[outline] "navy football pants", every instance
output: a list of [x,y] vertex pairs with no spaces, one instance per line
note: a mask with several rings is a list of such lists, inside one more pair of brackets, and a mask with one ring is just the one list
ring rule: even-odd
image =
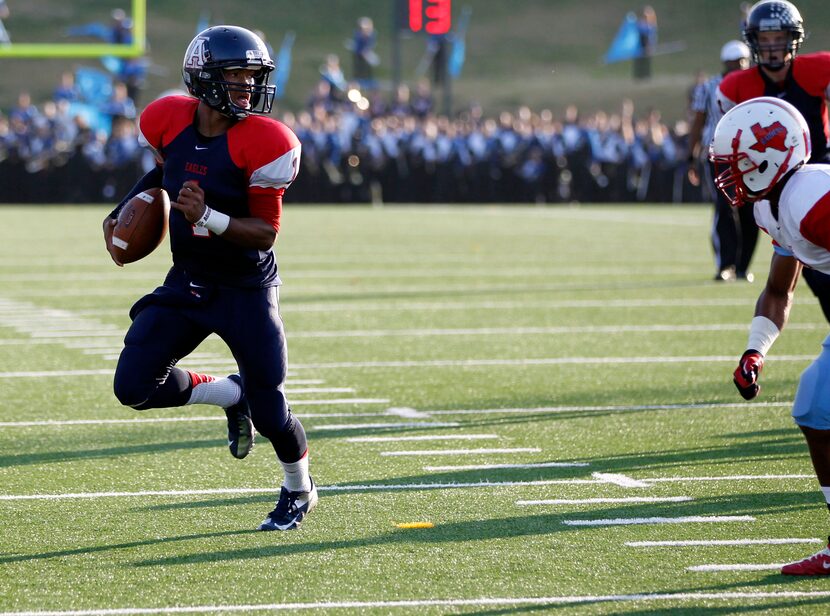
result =
[[114,393],[121,403],[139,410],[180,406],[186,403],[193,387],[186,371],[174,367],[179,360],[187,356],[211,333],[219,335],[229,347],[237,362],[256,431],[271,441],[279,459],[285,462],[296,462],[308,449],[303,425],[292,415],[283,391],[286,376],[287,348],[282,322],[278,309],[278,289],[274,287],[264,289],[194,288],[171,273],[164,286],[138,301],[131,312],[134,321],[127,333],[114,378]]

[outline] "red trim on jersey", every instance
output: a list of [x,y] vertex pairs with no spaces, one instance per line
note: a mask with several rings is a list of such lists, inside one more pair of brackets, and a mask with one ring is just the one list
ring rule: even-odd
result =
[[821,99],[821,115],[824,135],[830,142],[830,124],[828,118],[826,94],[830,83],[830,52],[818,52],[796,57],[793,66],[793,79],[809,94]]
[[830,192],[828,192],[817,201],[813,207],[809,210],[800,223],[799,230],[802,236],[812,243],[825,249],[830,250]]
[[282,196],[284,192],[284,188],[278,189],[259,187],[250,187],[248,190],[248,206],[251,216],[262,219],[274,228],[276,232],[279,232],[282,207]]
[[197,385],[212,382],[216,380],[213,376],[197,373],[187,370],[187,372],[190,377],[192,387],[196,387]]
[[199,103],[198,99],[190,97],[173,95],[156,100],[149,104],[140,115],[139,126],[141,133],[153,149],[157,151],[170,143],[185,129],[193,123],[195,113]]
[[731,72],[725,75],[719,86],[719,89],[722,95],[734,103],[737,104],[753,98],[764,96],[765,88],[765,83],[760,73],[760,68],[756,66],[747,69]]
[[252,115],[235,124],[227,133],[228,148],[232,160],[237,166],[246,171],[249,177],[256,170],[276,160],[300,144],[299,140],[293,132],[285,125],[271,118]]

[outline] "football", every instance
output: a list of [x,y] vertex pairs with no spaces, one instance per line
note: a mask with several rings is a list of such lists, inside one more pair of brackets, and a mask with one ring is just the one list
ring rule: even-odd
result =
[[150,188],[134,196],[120,211],[112,236],[113,253],[120,262],[125,264],[135,262],[149,255],[163,240],[167,232],[170,203],[168,195],[163,188]]

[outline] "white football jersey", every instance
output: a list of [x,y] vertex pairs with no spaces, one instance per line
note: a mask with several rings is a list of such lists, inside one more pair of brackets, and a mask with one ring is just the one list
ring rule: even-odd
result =
[[780,195],[777,220],[773,214],[769,200],[762,200],[755,203],[754,214],[757,225],[770,235],[775,242],[775,249],[777,253],[794,257],[807,266],[830,275],[830,164],[816,164],[802,166],[791,176]]

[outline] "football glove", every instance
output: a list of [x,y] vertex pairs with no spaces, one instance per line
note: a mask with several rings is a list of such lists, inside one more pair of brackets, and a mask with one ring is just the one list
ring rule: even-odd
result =
[[754,349],[750,349],[744,352],[734,373],[733,380],[738,390],[744,399],[750,400],[756,397],[760,390],[760,386],[757,382],[764,363],[764,356]]

